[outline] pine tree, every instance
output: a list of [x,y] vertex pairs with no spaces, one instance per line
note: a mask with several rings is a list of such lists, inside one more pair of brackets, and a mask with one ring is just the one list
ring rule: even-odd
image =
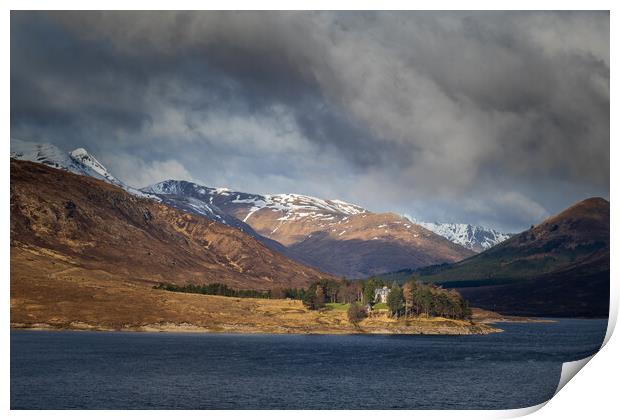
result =
[[387,298],[387,304],[390,311],[391,316],[398,317],[403,307],[403,293],[402,289],[397,285],[399,284],[394,283]]
[[364,284],[363,289],[363,303],[373,305],[375,296],[375,290],[377,287],[377,283],[374,277],[370,277]]

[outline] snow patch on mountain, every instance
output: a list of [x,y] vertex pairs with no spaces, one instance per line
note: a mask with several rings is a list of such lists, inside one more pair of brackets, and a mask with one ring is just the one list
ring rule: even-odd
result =
[[329,220],[333,220],[333,214],[348,216],[367,212],[367,210],[355,205],[339,200],[325,200],[315,197],[297,194],[289,194],[257,195],[241,193],[234,193],[238,196],[231,202],[237,204],[251,204],[252,206],[245,218],[246,220],[257,211],[265,208],[275,211],[281,211],[286,214],[277,220],[285,220],[289,221],[298,220],[308,217]]
[[[273,243],[264,242],[268,240],[262,236],[257,234],[250,226],[245,223],[247,216],[242,220],[223,211],[213,201],[219,197],[224,197],[229,200],[233,196],[238,200],[245,202],[241,197],[245,193],[236,193],[226,188],[213,188],[187,181],[179,180],[166,180],[141,189],[144,193],[156,195],[163,203],[187,212],[204,216],[210,219],[239,229],[261,241],[273,249]],[[247,200],[247,202],[255,202],[252,200]],[[278,248],[278,252],[283,251]]]
[[315,197],[297,194],[277,194],[275,195],[266,195],[266,199],[276,206],[289,210],[297,210],[328,211],[326,212],[348,215],[357,215],[368,211],[356,205],[339,200],[334,199],[330,200],[325,200]]

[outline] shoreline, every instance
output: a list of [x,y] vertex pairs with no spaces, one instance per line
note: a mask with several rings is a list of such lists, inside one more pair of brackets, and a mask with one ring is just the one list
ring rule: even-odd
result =
[[169,333],[228,334],[295,335],[453,335],[485,335],[504,332],[502,329],[483,323],[472,323],[464,325],[443,325],[435,326],[423,325],[437,321],[410,323],[406,325],[358,328],[353,327],[347,328],[313,328],[309,327],[301,328],[286,326],[262,329],[250,328],[241,325],[212,328],[186,323],[177,324],[169,323],[135,325],[117,328],[89,324],[81,322],[72,322],[68,324],[55,325],[50,323],[41,322],[31,323],[11,323],[10,327],[11,331],[83,331],[106,332]]
[[553,323],[558,321],[551,320],[540,317],[532,317],[509,315],[505,315],[489,310],[478,308],[472,308],[472,321],[485,324],[508,323]]
[[482,319],[475,320],[476,323],[486,324],[509,323],[532,323],[536,324],[543,323],[554,323],[558,320],[551,319],[531,317],[506,316],[505,317]]

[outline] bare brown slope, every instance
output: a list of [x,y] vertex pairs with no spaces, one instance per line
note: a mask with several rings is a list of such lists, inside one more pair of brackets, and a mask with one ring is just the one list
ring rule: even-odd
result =
[[437,235],[418,225],[413,224],[399,216],[391,213],[366,213],[349,217],[333,228],[309,234],[302,240],[289,248],[305,262],[328,272],[355,278],[409,268],[414,268],[448,262],[456,262],[474,253]]
[[17,249],[32,250],[89,270],[97,270],[124,276],[129,280],[152,282],[168,281],[180,284],[220,282],[239,288],[269,289],[275,287],[303,287],[323,276],[320,272],[292,261],[270,250],[260,243],[237,229],[148,200],[135,197],[118,188],[97,180],[54,169],[39,164],[11,160],[11,247]]

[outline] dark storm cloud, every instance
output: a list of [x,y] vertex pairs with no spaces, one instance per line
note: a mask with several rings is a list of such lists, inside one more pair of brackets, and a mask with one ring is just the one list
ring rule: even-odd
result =
[[12,12],[11,23],[11,136],[34,141],[49,141],[67,149],[82,146],[92,150],[120,177],[139,186],[168,177],[181,177],[258,192],[298,192],[346,199],[379,211],[392,210],[431,220],[485,223],[515,231],[588,195],[609,195],[609,17],[608,13],[426,12],[409,13],[337,12],[184,12],[52,13]]

